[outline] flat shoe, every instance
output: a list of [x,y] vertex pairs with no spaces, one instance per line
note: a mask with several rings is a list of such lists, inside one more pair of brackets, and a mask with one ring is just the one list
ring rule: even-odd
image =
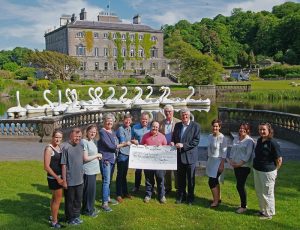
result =
[[236,213],[241,214],[247,211],[247,208],[245,208],[239,207],[236,211]]
[[214,205],[216,204],[212,204],[208,207],[213,208],[217,208],[219,206],[219,202],[218,204]]

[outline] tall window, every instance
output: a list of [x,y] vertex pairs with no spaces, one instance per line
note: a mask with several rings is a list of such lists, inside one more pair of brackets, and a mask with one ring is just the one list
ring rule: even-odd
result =
[[135,38],[135,35],[134,34],[130,34],[130,38],[132,42]]
[[117,48],[113,48],[113,56],[116,57],[117,57]]
[[122,40],[126,40],[126,35],[124,34],[122,34],[121,38],[122,36]]
[[99,38],[99,33],[98,32],[94,32],[94,38]]
[[108,62],[105,62],[104,65],[104,70],[108,70]]
[[140,70],[143,70],[143,63],[141,61],[140,66]]
[[125,57],[126,55],[126,48],[122,48],[122,57]]
[[130,52],[130,57],[134,57],[135,56],[135,52],[134,49],[131,49]]
[[96,47],[94,49],[94,56],[97,57],[99,56],[99,49],[100,48]]
[[139,49],[138,54],[139,57],[143,57],[144,55],[144,50],[143,49]]
[[99,70],[99,62],[95,62],[95,70]]
[[152,58],[158,58],[158,49],[154,47],[150,49],[151,57]]
[[156,41],[157,39],[157,37],[156,36],[152,36],[151,39],[152,41]]
[[86,70],[86,62],[81,62],[80,65],[80,70]]
[[117,64],[118,63],[114,62],[114,70],[117,70]]
[[142,40],[143,39],[143,35],[139,35],[139,40]]
[[78,46],[76,46],[76,55],[79,56],[84,56],[86,53],[86,47],[81,44]]
[[107,39],[108,37],[108,33],[104,33],[103,36],[104,39]]
[[123,70],[126,70],[126,62],[123,62],[123,68],[122,66]]
[[104,48],[104,56],[107,57],[108,55],[108,48]]
[[113,34],[113,39],[116,39],[117,37],[116,33]]

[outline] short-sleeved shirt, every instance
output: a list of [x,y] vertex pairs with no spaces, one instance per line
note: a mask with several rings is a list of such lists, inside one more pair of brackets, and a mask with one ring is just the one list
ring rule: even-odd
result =
[[66,173],[67,185],[70,186],[75,186],[79,185],[83,183],[83,147],[81,143],[79,144],[74,145],[68,142],[64,142],[61,147],[62,149],[61,165],[66,165]]
[[266,172],[270,172],[275,170],[276,168],[276,161],[280,156],[281,158],[281,152],[279,144],[273,139],[265,140],[267,141],[262,142],[262,138],[258,138],[256,146],[255,149],[255,156],[253,162],[253,168],[259,171]]
[[[91,161],[85,162],[84,163],[83,167],[84,171],[84,174],[88,175],[92,175],[99,174],[100,172],[100,168],[99,161],[97,158]],[[85,152],[86,151],[88,154],[88,156],[93,156],[97,154],[98,152],[98,150],[94,140],[88,140],[84,139],[83,138],[82,143]]]
[[158,132],[156,136],[151,135],[151,132],[149,132],[145,134],[142,139],[141,142],[142,145],[146,144],[147,145],[159,146],[163,145],[167,145],[167,141],[165,136],[162,134]]
[[144,127],[139,123],[137,124],[135,124],[132,128],[132,138],[137,139],[140,145],[143,136],[150,131],[150,126]]
[[[126,141],[131,141],[132,137],[132,131],[130,126],[128,127],[120,126],[118,129],[116,134],[118,138],[119,142],[119,143],[128,142]],[[119,153],[121,153],[125,155],[129,155],[130,147],[131,146],[127,146],[120,148]]]

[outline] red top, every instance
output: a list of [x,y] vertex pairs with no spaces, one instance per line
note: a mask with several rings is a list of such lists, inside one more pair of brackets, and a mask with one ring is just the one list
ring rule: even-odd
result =
[[149,145],[156,146],[167,145],[167,141],[165,136],[162,133],[158,132],[157,135],[152,135],[151,132],[149,132],[145,134],[144,135],[141,142],[142,145]]

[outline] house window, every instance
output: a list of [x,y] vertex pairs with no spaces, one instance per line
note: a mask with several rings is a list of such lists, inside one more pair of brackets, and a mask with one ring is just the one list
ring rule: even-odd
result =
[[131,49],[130,52],[130,57],[134,57],[135,55],[134,49]]
[[118,63],[114,62],[114,70],[117,70],[117,64]]
[[85,37],[84,36],[84,32],[78,32],[76,35],[76,37],[81,38]]
[[117,57],[117,48],[113,48],[113,56],[116,57]]
[[104,70],[108,70],[108,62],[105,62],[104,65]]
[[122,66],[123,70],[126,70],[126,62],[123,62],[123,68]]
[[99,70],[99,62],[95,62],[95,70]]
[[131,69],[134,70],[135,69],[135,65],[133,61],[131,64]]
[[139,40],[142,40],[143,39],[143,35],[139,35]]
[[107,57],[108,55],[108,48],[104,48],[104,56]]
[[104,39],[107,39],[108,37],[108,33],[104,33],[103,36]]
[[99,38],[99,33],[98,32],[94,32],[94,38]]
[[141,61],[140,66],[140,70],[143,70],[143,63]]
[[80,44],[79,46],[76,46],[76,55],[79,56],[84,56],[86,53],[86,47]]
[[156,36],[152,36],[151,39],[152,41],[156,41],[157,39],[157,37]]
[[121,38],[123,39],[121,40],[126,40],[126,35],[124,34],[122,34]]
[[144,56],[144,52],[143,49],[139,49],[138,54],[139,57],[143,57]]
[[150,51],[151,57],[152,58],[158,58],[158,49],[154,47],[153,48],[152,47]]
[[126,48],[122,48],[122,57],[125,57],[126,55]]
[[99,49],[100,48],[96,47],[94,49],[94,56],[97,57],[99,56]]
[[80,70],[86,70],[86,62],[81,62],[80,65]]
[[157,63],[153,63],[155,62],[151,63],[151,67],[149,68],[154,69],[158,69],[158,67]]
[[134,34],[130,34],[130,38],[132,42],[135,38],[135,35]]
[[113,39],[116,39],[117,37],[116,33],[113,34]]

